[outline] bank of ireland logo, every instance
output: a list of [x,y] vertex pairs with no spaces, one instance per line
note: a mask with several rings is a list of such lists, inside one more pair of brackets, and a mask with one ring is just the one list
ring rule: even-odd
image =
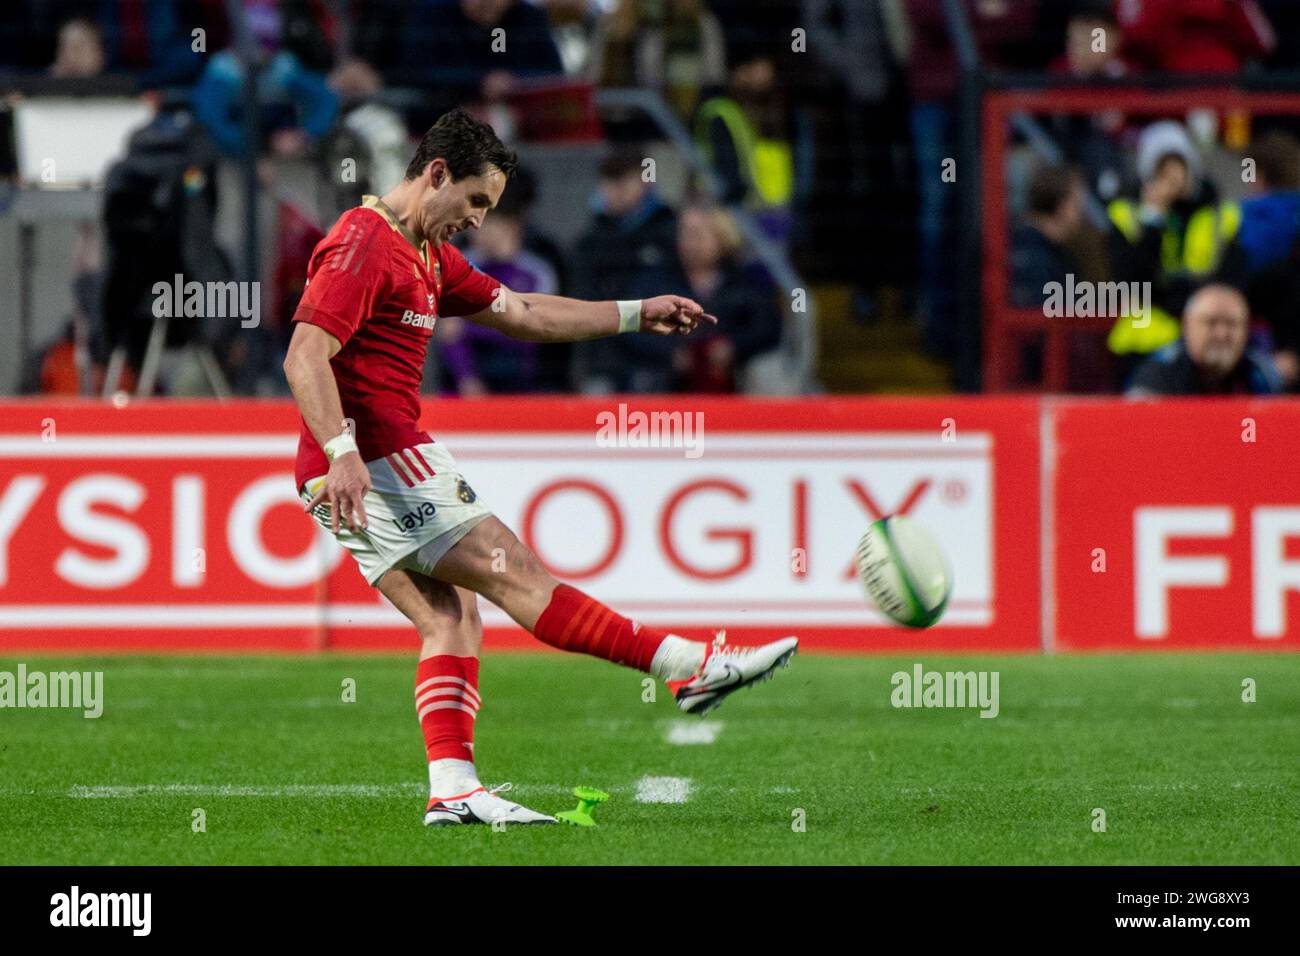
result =
[[473,490],[463,478],[458,479],[457,488],[458,497],[464,503],[468,504],[473,503],[476,499],[476,494]]
[[428,306],[431,313],[434,309],[435,301],[435,295],[431,293],[427,294]]

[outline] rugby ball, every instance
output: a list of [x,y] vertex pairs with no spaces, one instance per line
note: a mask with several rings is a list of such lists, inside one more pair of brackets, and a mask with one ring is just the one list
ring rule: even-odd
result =
[[872,523],[860,539],[856,555],[857,572],[867,595],[880,611],[899,624],[919,628],[931,626],[942,616],[952,591],[952,575],[946,555],[923,528],[904,515],[889,515]]

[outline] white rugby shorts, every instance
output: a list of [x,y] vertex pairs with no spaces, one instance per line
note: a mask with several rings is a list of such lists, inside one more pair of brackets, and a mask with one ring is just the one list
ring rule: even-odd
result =
[[[351,552],[368,583],[374,586],[386,571],[396,568],[430,575],[440,559],[490,512],[463,477],[450,453],[441,444],[430,442],[409,447],[366,463],[373,484],[363,500],[369,526],[353,533],[341,519],[336,539]],[[310,501],[324,480],[324,475],[308,480],[299,491],[304,504]],[[322,503],[311,511],[318,524],[330,529],[329,505]]]

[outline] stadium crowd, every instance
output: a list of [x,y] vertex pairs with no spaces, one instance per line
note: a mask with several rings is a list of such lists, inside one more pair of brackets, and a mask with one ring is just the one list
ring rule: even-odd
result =
[[[813,288],[846,287],[852,321],[869,326],[896,308],[921,330],[920,347],[942,362],[958,350],[959,190],[941,171],[959,149],[960,64],[942,0],[238,0],[24,0],[0,8],[0,90],[98,89],[162,90],[182,172],[236,163],[253,150],[264,185],[284,162],[316,163],[323,177],[340,155],[365,157],[356,187],[338,198],[350,205],[401,169],[411,141],[445,110],[459,104],[490,120],[507,141],[598,134],[608,145],[577,241],[560,243],[534,209],[548,182],[526,167],[481,231],[457,238],[475,266],[518,289],[624,299],[666,288],[695,297],[723,319],[716,332],[687,343],[630,336],[574,348],[515,342],[468,323],[442,319],[437,328],[436,387],[463,396],[543,391],[722,392],[757,388],[747,370],[782,347],[791,300],[743,241],[736,216],[750,217]],[[1300,125],[1197,111],[1151,120],[1107,110],[1087,117],[1039,117],[1060,156],[1050,162],[1023,141],[1010,172],[1013,303],[1041,306],[1044,286],[1066,278],[1150,284],[1150,323],[1117,322],[1109,338],[1080,336],[1072,351],[1072,388],[1083,391],[1265,392],[1300,389]],[[962,0],[979,55],[988,67],[1084,81],[1180,72],[1232,76],[1246,70],[1300,71],[1300,4],[1284,0]],[[102,231],[84,230],[74,257],[77,312],[66,333],[31,358],[29,390],[77,391],[92,361],[99,381],[114,345],[127,350],[126,385],[146,346],[150,325],[140,244],[168,234],[158,222],[114,220],[123,206],[109,201]],[[259,330],[204,330],[237,392],[283,393],[278,368],[309,251],[328,216],[285,209],[263,278],[273,279]],[[642,174],[649,128],[632,116],[592,118],[589,88],[642,88],[660,93],[716,176],[717,196],[697,180],[672,201]],[[182,253],[163,271],[232,278],[234,250],[215,249],[198,263]],[[189,178],[177,201],[189,208],[220,203],[211,177]],[[1202,313],[1228,316],[1222,347],[1189,334]],[[255,74],[261,114],[248,123],[243,88]],[[0,149],[0,175],[13,176],[10,144]],[[1031,381],[1041,359],[1028,347],[1022,362]],[[1241,156],[1251,157],[1255,175],[1243,182]],[[178,234],[178,251],[203,245]]]

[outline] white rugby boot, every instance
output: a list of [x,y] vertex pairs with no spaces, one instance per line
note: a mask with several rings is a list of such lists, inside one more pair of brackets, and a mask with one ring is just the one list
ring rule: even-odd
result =
[[559,823],[556,818],[533,811],[519,804],[496,796],[501,792],[508,792],[513,786],[510,782],[490,789],[481,786],[467,793],[449,797],[432,797],[427,805],[423,823],[427,826],[470,824],[492,824],[500,822],[510,825],[551,824]]
[[797,652],[798,639],[792,636],[757,646],[726,646],[725,631],[720,631],[712,644],[707,646],[703,662],[692,676],[685,680],[667,682],[681,710],[702,715],[719,706],[726,696],[742,688],[772,677],[776,668],[788,666],[790,659]]

